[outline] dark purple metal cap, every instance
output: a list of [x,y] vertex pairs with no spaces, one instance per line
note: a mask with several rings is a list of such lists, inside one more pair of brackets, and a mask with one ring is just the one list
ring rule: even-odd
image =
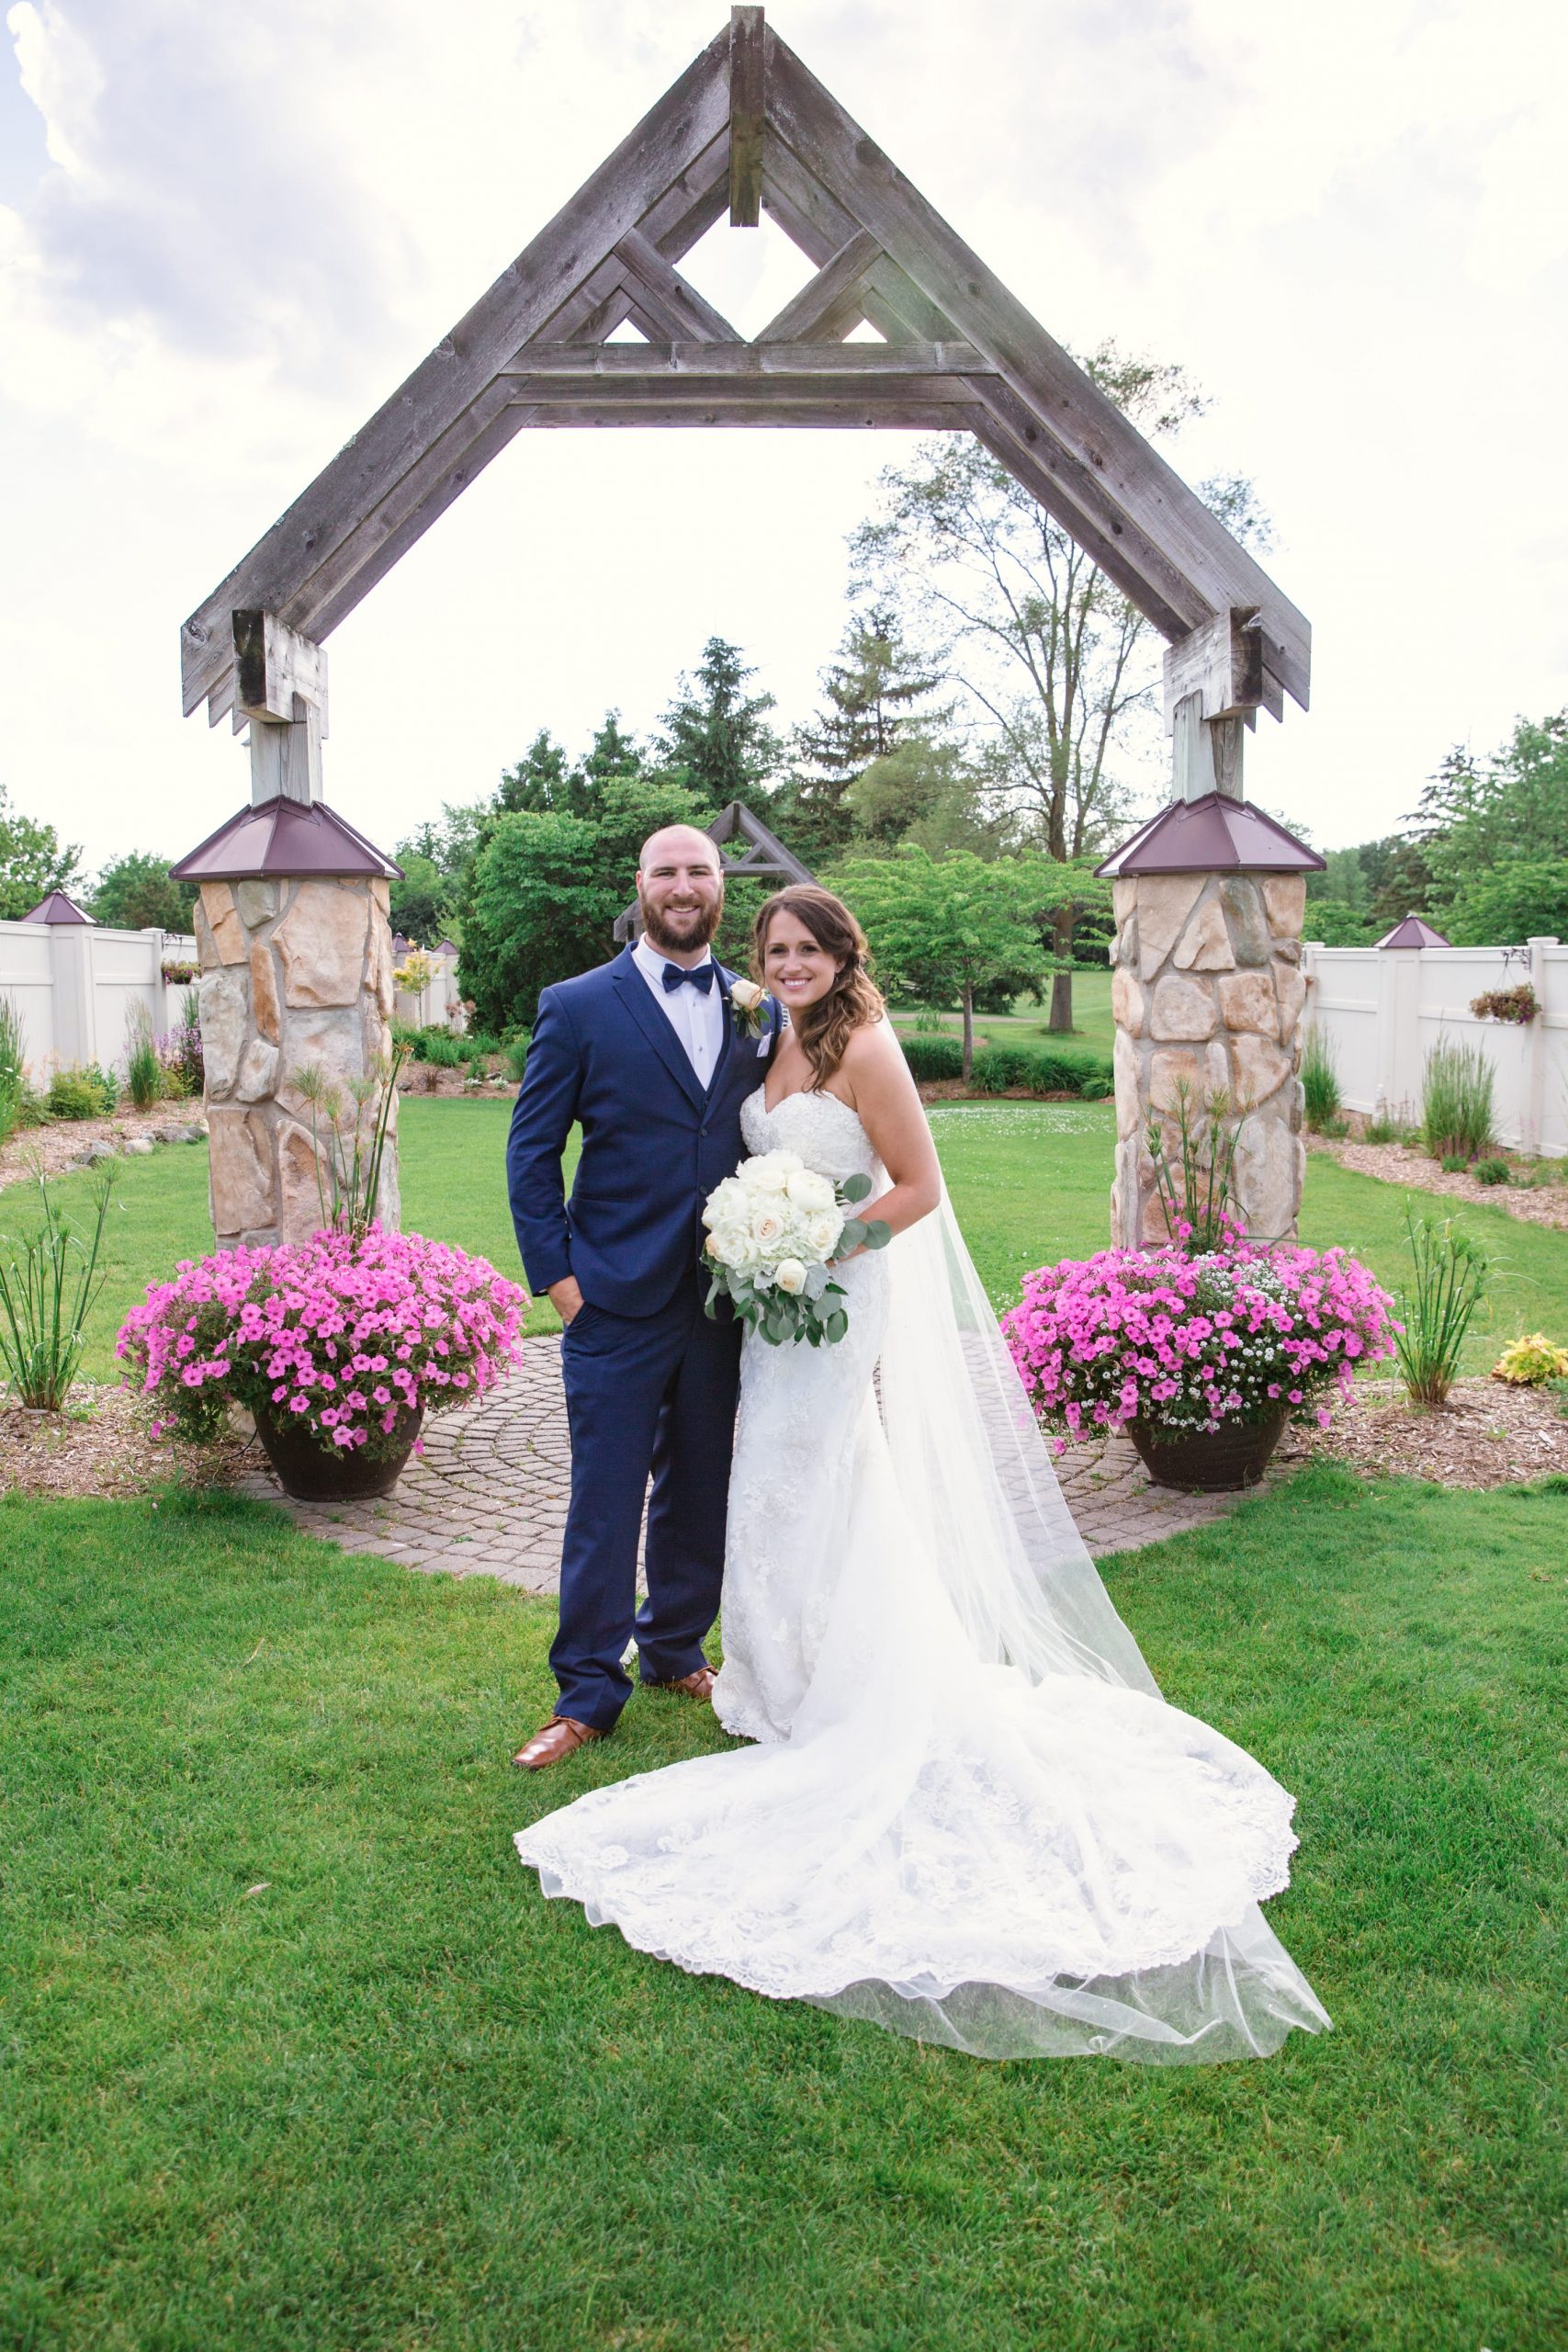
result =
[[63,889],[52,891],[37,906],[22,917],[21,921],[31,923],[79,925],[96,927],[96,920],[80,909]]
[[1323,870],[1326,861],[1250,802],[1234,800],[1215,791],[1192,803],[1173,801],[1095,868],[1099,876],[1114,879],[1147,874],[1213,871],[1292,873]]
[[194,882],[284,876],[400,876],[403,870],[321,801],[308,805],[280,796],[260,805],[245,807],[170,869],[175,877]]
[[1408,915],[1375,944],[1379,949],[1448,947],[1451,943],[1417,915]]

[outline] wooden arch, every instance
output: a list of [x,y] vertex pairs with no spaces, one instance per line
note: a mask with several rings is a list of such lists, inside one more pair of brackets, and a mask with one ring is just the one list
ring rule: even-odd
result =
[[[1156,452],[915,189],[764,21],[761,6],[736,6],[730,21],[583,187],[188,619],[181,634],[185,708],[252,727],[254,797],[318,797],[325,683],[324,639],[517,433],[561,424],[886,426],[969,430],[1041,503],[1173,644],[1167,663],[1168,712],[1179,704],[1194,742],[1209,741],[1197,721],[1221,721],[1238,751],[1237,720],[1308,698],[1311,629],[1301,613]],[[725,210],[735,226],[755,225],[764,209],[817,266],[817,276],[760,334],[748,341],[678,272],[677,262]],[[1186,787],[1238,791],[1235,754],[1184,761],[1178,724],[1178,778]],[[628,320],[647,341],[607,343]],[[845,343],[863,320],[885,340]]]

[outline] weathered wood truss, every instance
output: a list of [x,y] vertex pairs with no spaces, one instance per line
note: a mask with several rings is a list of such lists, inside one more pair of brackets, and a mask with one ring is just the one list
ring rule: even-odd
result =
[[[311,646],[319,645],[518,432],[552,425],[769,425],[969,430],[1013,473],[1173,643],[1247,638],[1245,700],[1225,682],[1219,707],[1282,711],[1284,694],[1307,704],[1311,632],[1303,616],[1199,499],[863,133],[751,6],[742,7],[627,138],[186,622],[181,639],[186,709],[245,723],[247,695],[236,686],[235,615],[244,641],[266,615]],[[679,273],[678,261],[726,210],[734,226],[754,225],[765,210],[817,266],[817,275],[761,334],[748,341]],[[844,342],[865,321],[884,341]],[[628,321],[645,342],[607,342]]]

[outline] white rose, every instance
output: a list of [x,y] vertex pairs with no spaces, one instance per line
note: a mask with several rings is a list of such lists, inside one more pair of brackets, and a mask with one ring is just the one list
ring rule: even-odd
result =
[[755,1011],[763,1001],[765,992],[756,982],[744,978],[738,978],[731,984],[731,1001],[743,1012],[749,1013]]
[[834,1205],[836,1197],[834,1186],[828,1177],[807,1168],[802,1168],[789,1175],[787,1188],[791,1201],[808,1213],[824,1213]]
[[710,1227],[737,1222],[745,1216],[747,1205],[744,1188],[736,1178],[722,1180],[709,1197],[703,1214],[703,1221]]
[[842,1231],[843,1220],[836,1208],[813,1216],[806,1227],[807,1243],[813,1253],[819,1259],[825,1259],[837,1244]]
[[770,1154],[747,1162],[742,1172],[742,1180],[748,1190],[754,1193],[773,1196],[783,1195],[786,1191],[791,1170],[783,1164],[783,1155]]
[[780,1241],[784,1234],[784,1223],[783,1217],[771,1208],[764,1206],[753,1213],[750,1224],[750,1238],[760,1250],[767,1251]]
[[778,1288],[791,1295],[798,1295],[805,1289],[807,1271],[798,1259],[787,1258],[780,1261],[775,1270],[775,1281]]

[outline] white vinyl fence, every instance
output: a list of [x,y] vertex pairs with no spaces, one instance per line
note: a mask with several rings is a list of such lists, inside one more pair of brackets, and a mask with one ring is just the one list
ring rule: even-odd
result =
[[[1307,944],[1303,963],[1309,984],[1306,1014],[1331,1044],[1345,1108],[1416,1123],[1420,1117],[1424,1060],[1432,1046],[1445,1040],[1481,1046],[1495,1069],[1497,1141],[1526,1151],[1554,1157],[1568,1154],[1568,946],[1554,938],[1537,938],[1521,947],[1332,948]],[[1517,1025],[1474,1016],[1471,1001],[1483,994],[1517,988],[1531,984],[1541,1009],[1529,1023]]]
[[145,1007],[155,1034],[163,1035],[179,1025],[185,985],[164,980],[163,965],[197,965],[196,939],[150,929],[135,932],[87,925],[0,922],[0,998],[8,999],[19,1015],[29,1078],[42,1087],[56,1069],[87,1063],[125,1068],[128,1011],[134,1002]]
[[440,949],[409,952],[423,954],[432,974],[425,988],[417,993],[399,989],[395,1001],[395,1018],[412,1027],[439,1027],[458,1035],[467,1029],[467,1019],[458,992],[457,953]]

